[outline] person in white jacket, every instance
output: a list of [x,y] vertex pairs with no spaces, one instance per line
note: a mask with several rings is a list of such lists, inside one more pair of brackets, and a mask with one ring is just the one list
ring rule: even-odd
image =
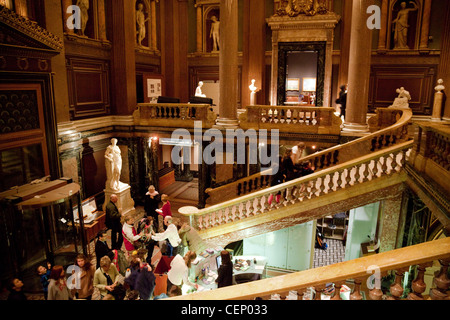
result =
[[191,263],[195,260],[197,256],[195,252],[191,251],[188,251],[183,258],[179,253],[175,256],[170,265],[170,269],[167,274],[168,275],[167,288],[167,292],[169,292],[170,288],[175,285],[181,288],[183,284],[193,287],[198,290],[198,285],[191,282],[188,277],[189,273],[189,268],[191,267]]
[[178,228],[176,226],[173,222],[173,220],[172,216],[166,216],[164,219],[164,223],[167,227],[167,229],[162,233],[157,233],[151,237],[153,240],[158,241],[168,240],[169,253],[169,257],[178,255],[177,254],[178,246],[181,242],[182,241],[180,237],[178,232]]

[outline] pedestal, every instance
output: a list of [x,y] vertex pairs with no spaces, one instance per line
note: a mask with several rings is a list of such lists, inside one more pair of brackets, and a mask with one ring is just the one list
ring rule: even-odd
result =
[[102,207],[104,212],[106,207],[106,206],[109,203],[111,194],[116,194],[118,198],[116,205],[122,215],[122,216],[134,210],[135,210],[134,205],[134,201],[131,196],[131,189],[130,185],[120,182],[119,190],[113,190],[110,188],[104,189],[105,195],[105,202]]

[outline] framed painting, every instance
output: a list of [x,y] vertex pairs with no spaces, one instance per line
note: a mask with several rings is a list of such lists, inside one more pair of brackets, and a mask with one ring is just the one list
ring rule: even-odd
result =
[[162,83],[163,77],[162,75],[146,74],[143,75],[144,97],[144,102],[149,103],[157,103],[157,100],[159,96],[163,96],[163,87]]
[[299,87],[300,79],[296,78],[288,78],[286,82],[286,90],[289,91],[299,91],[300,88]]

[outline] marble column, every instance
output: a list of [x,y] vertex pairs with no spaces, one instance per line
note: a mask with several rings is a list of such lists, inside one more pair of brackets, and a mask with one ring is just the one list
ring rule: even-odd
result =
[[431,6],[432,0],[424,0],[424,6],[422,20],[422,25],[420,39],[419,50],[427,50],[428,48],[429,27],[430,27]]
[[[56,119],[57,123],[70,121],[69,108],[69,98],[67,74],[65,54],[65,49],[64,46],[59,55],[54,56],[51,61],[53,84],[53,90],[55,103]],[[45,11],[46,29],[63,40],[64,38],[64,28],[61,22],[61,11],[67,9],[67,7],[61,8],[62,5],[60,0],[49,0],[44,2],[45,6]]]
[[[349,65],[350,43],[350,37],[348,37],[351,31],[352,7],[352,1],[344,1],[343,8],[343,14],[341,22],[341,45],[339,65],[338,87],[348,83],[348,69]],[[332,103],[333,103],[335,99],[332,99]],[[338,93],[335,97],[338,98]],[[340,89],[337,90],[337,94]]]
[[202,40],[202,32],[203,34],[202,27],[203,26],[202,19],[202,6],[197,4],[195,4],[196,12],[196,51],[199,53],[203,51]]
[[378,45],[378,52],[381,53],[385,53],[387,50],[386,46],[387,34],[387,29],[388,9],[388,0],[382,0],[381,11],[381,19],[380,24],[381,22],[381,28],[379,32]]
[[114,0],[112,3],[112,24],[113,28],[111,36],[113,61],[111,70],[113,82],[113,89],[112,94],[115,108],[114,112],[119,115],[130,115],[134,111],[137,102],[136,93],[136,82],[135,43],[136,35],[134,2],[126,0]]
[[[245,0],[243,12],[243,50],[241,94],[241,109],[249,105],[260,104],[264,104],[264,87],[263,87],[265,75],[265,51],[266,45],[265,32],[266,28],[265,13],[265,6],[261,4],[261,0]],[[255,84],[258,91],[253,94],[248,90],[252,79],[255,79]],[[251,100],[254,95],[254,101]]]
[[366,22],[368,18],[366,11],[369,5],[373,5],[374,0],[353,0],[351,29],[350,38],[349,70],[348,73],[348,87],[346,113],[343,131],[358,133],[369,131],[366,119],[368,105],[369,89],[369,83],[372,42],[372,30],[368,28]]
[[63,0],[62,2],[62,6],[63,20],[64,18],[63,24],[64,28],[64,32],[68,34],[74,34],[74,29],[72,29],[68,28],[67,23],[68,18],[74,13],[72,12],[67,13],[67,8],[72,5],[72,0]]
[[398,236],[401,232],[403,223],[402,222],[402,212],[405,208],[403,200],[403,196],[401,193],[384,200],[383,199],[382,206],[382,217],[380,222],[381,226],[379,236],[380,247],[379,248],[379,253],[384,252],[392,250],[397,248],[398,242],[401,237]]
[[238,0],[220,0],[220,24],[219,59],[219,75],[220,87],[219,116],[216,125],[217,128],[225,129],[230,128],[237,128],[238,124],[237,115],[238,87]]
[[[437,76],[438,79],[443,79],[444,83],[448,85],[450,82],[450,1],[446,1],[446,2],[442,9],[446,10],[445,19],[442,23],[442,27],[441,52],[440,59]],[[445,101],[443,116],[444,120],[450,120],[450,101],[448,89],[443,92],[446,94],[447,98]]]
[[157,46],[157,33],[156,14],[156,1],[154,0],[152,1],[151,2],[151,45],[151,49],[156,51],[158,49]]

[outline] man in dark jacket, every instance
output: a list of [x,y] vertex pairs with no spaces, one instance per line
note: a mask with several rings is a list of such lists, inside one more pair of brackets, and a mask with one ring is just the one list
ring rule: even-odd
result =
[[100,259],[104,256],[108,256],[112,261],[114,258],[114,253],[109,247],[106,241],[107,234],[107,230],[100,230],[97,235],[97,240],[95,244],[95,251],[97,263],[96,266],[97,270],[100,266]]
[[106,227],[111,230],[111,235],[112,249],[120,250],[123,243],[122,226],[121,221],[121,214],[118,209],[116,205],[118,199],[117,195],[113,194],[110,197],[110,201],[107,205],[105,209],[106,213],[105,222]]

